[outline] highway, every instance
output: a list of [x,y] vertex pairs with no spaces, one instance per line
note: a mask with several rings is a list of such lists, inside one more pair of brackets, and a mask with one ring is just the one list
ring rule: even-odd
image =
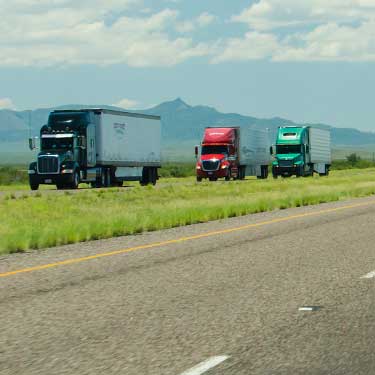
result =
[[140,235],[66,246],[42,251],[0,257],[0,374],[55,374],[197,375],[302,374],[375,374],[375,197],[370,197],[341,202],[263,213]]

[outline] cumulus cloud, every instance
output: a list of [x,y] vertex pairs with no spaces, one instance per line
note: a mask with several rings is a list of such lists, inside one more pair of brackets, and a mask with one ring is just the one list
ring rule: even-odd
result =
[[124,98],[113,104],[111,105],[118,107],[126,109],[135,109],[139,106],[139,102],[135,100]]
[[15,110],[16,108],[11,99],[9,98],[0,98],[0,109],[6,109]]
[[221,49],[213,60],[214,62],[259,59],[267,59],[275,61],[375,61],[375,0],[259,0],[238,14],[231,17],[232,22],[246,23],[250,30],[243,36],[222,41]]
[[134,17],[127,16],[128,8],[141,0],[83,0],[78,2],[73,0],[16,0],[11,2],[0,0],[0,11],[2,15],[2,21],[0,25],[0,65],[21,66],[40,66],[86,64],[106,65],[123,63],[132,66],[140,67],[151,66],[169,66],[177,64],[193,57],[206,55],[207,51],[204,44],[194,42],[191,38],[179,37],[171,37],[168,30],[176,24],[179,15],[177,11],[168,8],[153,14]]
[[211,60],[214,63],[218,63],[228,61],[240,61],[264,59],[271,57],[278,50],[279,46],[277,38],[271,34],[260,33],[255,31],[256,32],[249,32],[242,38],[233,38],[226,41],[222,48],[218,48],[221,52]]
[[197,29],[206,27],[213,23],[216,19],[216,16],[211,14],[207,12],[204,12],[201,14],[196,18],[192,20],[181,22],[176,25],[176,30],[181,33],[186,33],[191,32]]

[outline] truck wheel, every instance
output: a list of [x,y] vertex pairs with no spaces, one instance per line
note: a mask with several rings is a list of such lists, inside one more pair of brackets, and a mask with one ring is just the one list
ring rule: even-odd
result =
[[74,189],[78,189],[79,184],[80,182],[80,178],[79,171],[77,170],[75,170],[73,174],[72,179],[71,188]]
[[202,181],[202,177],[197,176],[196,179],[197,182],[201,182]]
[[143,167],[142,173],[142,177],[140,181],[141,186],[145,186],[149,184],[150,180],[150,175],[149,168],[147,167]]
[[240,180],[244,180],[245,178],[245,167],[241,166],[240,168],[239,166],[239,178]]
[[151,175],[151,181],[152,185],[154,185],[155,187],[157,180],[157,168],[152,168],[150,169]]
[[30,181],[30,189],[34,191],[39,189],[39,183],[34,181]]
[[57,190],[61,190],[65,188],[65,184],[61,183],[56,183],[56,186]]
[[231,169],[228,169],[227,177],[226,175],[225,177],[225,181],[230,181],[232,173],[231,174]]
[[273,178],[276,179],[278,178],[278,175],[277,174],[273,174]]

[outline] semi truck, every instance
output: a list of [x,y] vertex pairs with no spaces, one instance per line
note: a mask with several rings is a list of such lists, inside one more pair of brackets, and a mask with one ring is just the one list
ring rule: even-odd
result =
[[258,129],[253,126],[242,126],[240,127],[209,127],[205,128],[204,134],[199,153],[199,146],[195,146],[195,154],[197,159],[196,168],[196,178],[198,182],[208,178],[211,181],[215,181],[221,177],[228,181],[232,178],[242,180],[247,176],[256,176],[259,178],[264,179],[268,177],[268,166],[270,162],[270,156],[269,152],[270,144],[268,131]]
[[272,152],[274,155],[274,160],[272,164],[272,173],[274,178],[280,176],[289,177],[293,175],[298,177],[305,176],[312,176],[314,172],[322,176],[328,176],[331,163],[331,148],[330,131],[310,126],[287,126],[278,128],[275,150],[272,146]]
[[[30,188],[37,191],[40,184],[54,184],[59,189],[69,188],[76,189],[81,182],[87,183],[94,187],[122,186],[124,181],[140,181],[141,185],[155,184],[158,178],[158,170],[161,166],[161,124],[160,117],[105,109],[81,109],[77,110],[55,110],[49,114],[48,123],[40,129],[40,150],[36,160],[31,163],[28,169]],[[29,139],[30,150],[36,149],[37,137]]]

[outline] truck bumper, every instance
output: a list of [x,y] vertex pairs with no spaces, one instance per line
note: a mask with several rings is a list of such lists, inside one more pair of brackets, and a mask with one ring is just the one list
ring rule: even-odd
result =
[[228,169],[221,169],[219,170],[210,172],[201,170],[197,170],[197,177],[204,179],[211,178],[225,178],[228,174]]
[[42,174],[44,175],[36,174],[30,174],[29,177],[30,182],[34,182],[40,184],[48,184],[53,185],[63,183],[65,183],[71,180],[72,176],[72,174]]
[[285,167],[273,166],[272,169],[272,174],[275,176],[287,176],[298,175],[301,169],[300,167]]

